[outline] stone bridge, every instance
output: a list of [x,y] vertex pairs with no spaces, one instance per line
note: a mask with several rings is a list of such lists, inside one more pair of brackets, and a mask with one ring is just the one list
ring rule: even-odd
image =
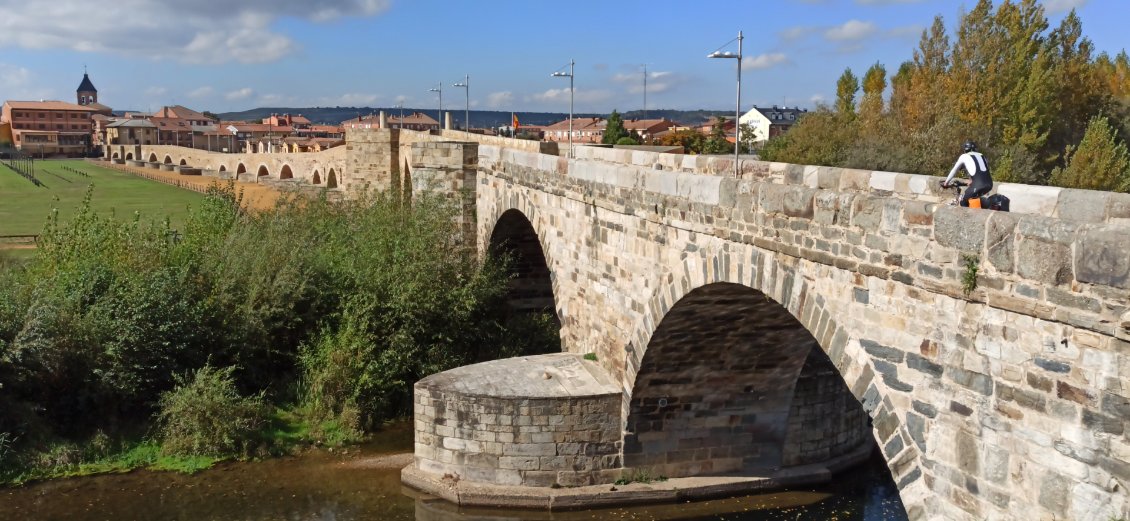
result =
[[[677,499],[828,479],[829,474],[859,461],[877,443],[911,519],[1115,519],[1128,516],[1130,472],[1130,195],[1012,185],[998,189],[1013,199],[1013,214],[950,207],[932,177],[743,160],[737,177],[730,159],[580,147],[574,159],[545,153],[535,144],[447,132],[439,136],[381,129],[350,138],[341,176],[369,186],[440,192],[463,201],[464,228],[483,252],[493,249],[515,253],[514,308],[551,310],[560,321],[562,353],[470,365],[416,383],[416,459],[402,474],[406,483],[460,503],[564,508],[618,501]],[[675,487],[627,485],[619,498],[608,484],[620,478],[639,479],[668,476]]]

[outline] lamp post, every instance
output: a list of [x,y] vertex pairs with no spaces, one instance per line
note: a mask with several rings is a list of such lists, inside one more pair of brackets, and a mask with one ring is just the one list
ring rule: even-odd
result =
[[707,58],[735,58],[738,60],[737,69],[737,90],[735,116],[735,131],[734,164],[735,177],[739,177],[739,172],[738,157],[740,146],[741,131],[739,121],[740,116],[741,88],[742,48],[743,34],[740,30],[736,39],[738,43],[738,52],[736,55],[730,51],[722,52],[717,50],[709,54]]
[[643,114],[641,119],[647,120],[647,102],[646,104],[647,97],[647,64],[642,64],[643,70],[643,108],[642,110]]
[[569,150],[568,157],[573,157],[573,111],[574,89],[574,68],[575,62],[571,59],[569,63],[569,72],[566,73],[560,70],[551,74],[552,77],[568,77],[570,84],[569,90],[570,94],[569,123]]
[[403,109],[404,107],[403,102],[398,102],[396,108],[398,108],[400,116],[398,128],[403,129],[404,127],[404,114]]
[[465,89],[466,98],[465,119],[464,124],[465,126],[464,131],[470,131],[469,116],[469,75],[465,75],[465,78],[463,82],[455,83],[452,87],[460,87]]
[[442,130],[442,110],[443,106],[442,101],[442,82],[439,82],[437,88],[428,89],[431,92],[437,92],[439,97],[439,109],[437,113],[437,122]]

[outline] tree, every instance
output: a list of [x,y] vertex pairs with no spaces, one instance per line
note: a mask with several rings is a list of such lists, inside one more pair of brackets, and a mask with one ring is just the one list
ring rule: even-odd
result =
[[1111,125],[1106,117],[1099,115],[1092,118],[1082,139],[1076,148],[1067,150],[1067,165],[1063,168],[1058,168],[1052,173],[1051,182],[1056,186],[1097,190],[1122,191],[1130,191],[1130,155],[1124,142],[1119,142]]
[[209,111],[205,111],[201,114],[205,117],[217,122],[220,121],[221,118],[217,115]]
[[873,134],[877,132],[879,123],[883,115],[883,93],[886,88],[886,69],[880,63],[876,63],[869,68],[864,77],[863,84],[863,96],[860,106],[860,119],[862,126],[861,131],[865,134]]
[[709,137],[704,144],[703,151],[704,154],[720,154],[733,152],[733,144],[727,140],[727,135],[725,130],[726,118],[721,116],[717,116]]
[[703,152],[705,141],[705,136],[696,130],[688,129],[686,130],[680,130],[668,133],[653,141],[654,144],[665,146],[682,146],[685,152],[696,154]]
[[852,72],[850,68],[847,68],[837,82],[837,97],[835,107],[837,114],[851,116],[855,116],[855,99],[856,93],[859,89],[859,82],[856,76]]
[[608,119],[602,140],[602,144],[616,144],[621,138],[628,137],[628,133],[624,127],[622,116],[614,109]]

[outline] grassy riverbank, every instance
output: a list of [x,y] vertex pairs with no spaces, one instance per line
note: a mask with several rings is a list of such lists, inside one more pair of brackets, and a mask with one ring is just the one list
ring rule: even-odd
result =
[[0,266],[0,471],[8,482],[146,466],[191,469],[222,459],[264,457],[310,443],[345,443],[411,412],[411,385],[424,376],[456,366],[506,356],[559,350],[559,341],[548,317],[513,314],[508,305],[506,260],[479,259],[472,247],[461,242],[449,203],[420,195],[409,208],[390,195],[375,194],[339,204],[321,200],[285,201],[273,210],[245,213],[233,192],[218,190],[190,209],[175,233],[165,219],[121,221],[99,212],[89,197],[70,219],[52,218],[44,229],[37,255],[24,262]]

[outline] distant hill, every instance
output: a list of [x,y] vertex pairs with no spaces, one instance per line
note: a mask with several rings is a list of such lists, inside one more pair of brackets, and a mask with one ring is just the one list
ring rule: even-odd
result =
[[[398,108],[364,107],[342,107],[312,107],[302,108],[262,107],[239,112],[230,112],[216,114],[222,119],[228,121],[260,121],[272,114],[283,114],[302,115],[317,124],[338,124],[346,120],[378,113],[383,110],[389,115],[398,115],[402,110]],[[647,118],[663,117],[687,125],[698,125],[713,119],[714,115],[732,116],[732,112],[703,110],[686,111],[657,109],[647,111]],[[471,110],[470,117],[474,127],[494,127],[510,125],[511,120],[511,111],[495,111]],[[547,125],[567,119],[569,113],[521,112],[515,112],[521,125]],[[456,108],[449,108],[456,126],[463,126],[464,111]],[[403,113],[422,112],[435,118],[436,108],[409,108],[405,107]],[[642,111],[623,112],[625,119],[642,118]],[[573,117],[607,117],[607,114],[587,113],[577,113]]]

